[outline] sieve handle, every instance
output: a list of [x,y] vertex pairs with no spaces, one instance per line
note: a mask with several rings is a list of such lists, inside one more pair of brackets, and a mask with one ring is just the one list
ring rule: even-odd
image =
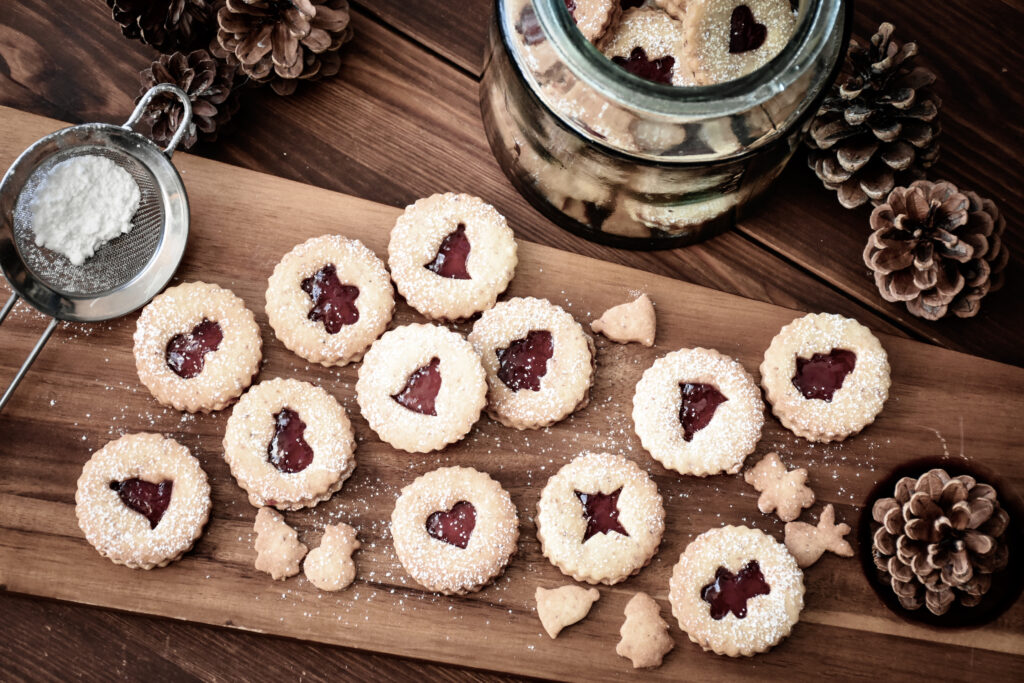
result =
[[[19,369],[9,386],[0,398],[0,411],[1,413],[13,394],[15,390],[56,328],[59,322],[56,318],[52,318],[46,329],[40,337],[28,356]],[[17,302],[18,295],[13,293],[0,312],[0,324]]]
[[168,145],[162,151],[170,158],[176,147],[190,126],[192,118],[192,107],[189,97],[183,90],[169,83],[160,83],[149,89],[142,97],[127,121],[123,124],[122,128],[131,129],[140,120],[152,99],[159,94],[166,93],[173,95],[179,100],[183,107],[183,117]]

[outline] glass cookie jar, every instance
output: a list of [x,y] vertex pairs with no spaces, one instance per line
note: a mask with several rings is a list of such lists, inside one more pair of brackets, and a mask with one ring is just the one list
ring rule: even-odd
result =
[[743,77],[712,85],[684,87],[665,85],[634,76],[605,57],[577,28],[564,0],[496,0],[488,57],[481,84],[480,103],[488,139],[497,160],[518,190],[555,223],[583,237],[618,247],[648,249],[677,247],[701,241],[731,228],[769,187],[797,148],[808,123],[838,72],[849,36],[851,6],[847,0],[793,0],[797,14],[792,38],[770,62]]

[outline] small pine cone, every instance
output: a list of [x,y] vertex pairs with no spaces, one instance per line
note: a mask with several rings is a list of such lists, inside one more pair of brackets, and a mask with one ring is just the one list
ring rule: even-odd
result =
[[883,203],[873,210],[870,220],[872,231],[863,254],[865,264],[873,271],[876,284],[882,297],[889,302],[904,301],[912,315],[935,321],[949,313],[964,318],[977,315],[983,296],[1002,287],[1009,254],[1002,238],[1007,223],[993,202],[969,191],[960,191],[950,182],[917,181],[908,187],[895,188]]
[[113,19],[120,25],[124,36],[151,45],[160,52],[187,51],[206,46],[214,32],[215,0],[105,0],[111,10]]
[[[141,88],[138,100],[152,87],[159,83],[171,83],[186,91],[192,106],[192,121],[180,144],[184,148],[190,148],[200,139],[211,141],[216,139],[217,133],[238,110],[238,95],[234,88],[237,70],[235,66],[217,60],[205,50],[195,50],[187,55],[180,52],[162,56],[148,68],[140,72]],[[169,143],[179,125],[184,110],[177,98],[165,94],[154,97],[144,117],[152,127],[152,139],[163,147]]]
[[936,118],[942,101],[929,89],[936,77],[928,70],[911,64],[918,50],[915,43],[900,44],[892,39],[893,25],[883,22],[867,46],[857,39],[852,39],[842,73],[823,102],[809,129],[809,164],[826,187],[836,191],[841,206],[852,209],[869,201],[877,205],[896,186],[924,178],[924,170],[934,164],[939,154],[937,139],[940,129]]

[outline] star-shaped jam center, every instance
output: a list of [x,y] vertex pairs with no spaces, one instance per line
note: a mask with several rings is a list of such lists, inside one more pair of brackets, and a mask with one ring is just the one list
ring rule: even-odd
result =
[[730,611],[738,618],[745,618],[747,614],[747,601],[756,596],[770,594],[770,588],[765,579],[756,560],[751,560],[735,575],[722,565],[717,569],[714,581],[704,586],[701,591],[701,598],[710,604],[710,614],[713,619],[719,620],[725,617]]
[[587,523],[587,527],[584,534],[583,543],[598,533],[605,533],[616,532],[628,537],[630,535],[618,520],[619,512],[617,503],[622,487],[610,494],[597,493],[586,493],[576,490],[575,494],[583,506],[583,516]]

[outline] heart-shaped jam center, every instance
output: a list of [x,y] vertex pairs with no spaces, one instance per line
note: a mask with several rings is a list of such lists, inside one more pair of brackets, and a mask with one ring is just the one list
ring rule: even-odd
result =
[[421,414],[432,416],[436,416],[435,401],[443,380],[439,368],[440,359],[434,356],[428,364],[419,368],[408,377],[405,387],[398,393],[391,397],[397,402],[408,409]]
[[620,488],[611,494],[595,493],[586,493],[576,490],[575,494],[583,506],[583,516],[587,523],[587,527],[584,534],[583,543],[598,533],[616,532],[625,536],[630,536],[618,520],[619,512],[617,505],[618,499],[622,489]]
[[765,25],[756,21],[750,8],[746,5],[739,5],[732,12],[730,23],[730,35],[729,52],[735,54],[757,49],[764,43],[767,33],[767,29]]
[[792,380],[793,384],[806,399],[821,399],[830,403],[836,390],[841,388],[847,375],[854,370],[856,363],[856,353],[843,349],[833,349],[828,354],[816,353],[809,359],[796,357],[796,374]]
[[638,46],[633,48],[628,58],[619,56],[612,57],[612,61],[630,73],[647,80],[668,85],[672,85],[672,76],[675,59],[671,56],[666,56],[658,59],[650,60],[643,49]]
[[172,480],[165,480],[156,484],[135,478],[122,481],[110,481],[110,488],[118,493],[121,500],[126,506],[144,516],[149,520],[151,530],[156,528],[169,505],[171,499],[173,484]]
[[335,264],[327,264],[310,277],[303,280],[300,286],[311,298],[313,305],[308,314],[308,319],[322,322],[327,332],[336,335],[344,326],[353,324],[359,320],[359,311],[355,304],[359,294],[359,287],[341,283],[337,276]]
[[532,330],[525,337],[514,341],[507,347],[496,351],[499,363],[498,378],[508,387],[514,391],[525,389],[539,391],[542,379],[547,372],[548,362],[553,354],[553,342],[551,333],[546,330]]
[[216,351],[223,340],[223,332],[219,323],[205,318],[187,334],[178,334],[172,337],[168,343],[165,352],[166,363],[175,374],[185,379],[190,379],[200,374],[204,367],[206,354]]
[[699,383],[680,383],[682,400],[679,415],[680,421],[683,427],[685,441],[692,441],[696,433],[707,426],[713,417],[718,406],[728,399],[712,385]]
[[467,260],[471,249],[471,245],[466,233],[465,225],[460,223],[456,229],[444,238],[433,261],[425,265],[427,269],[443,277],[454,279],[471,279],[467,269]]
[[286,407],[274,416],[275,424],[275,433],[267,448],[268,460],[280,471],[286,473],[294,473],[302,471],[312,463],[314,455],[312,449],[304,438],[306,426],[297,412]]
[[717,569],[714,581],[701,589],[701,598],[710,604],[710,614],[713,619],[719,620],[725,617],[730,611],[738,618],[745,618],[747,611],[747,601],[756,596],[770,594],[770,588],[765,579],[756,560],[750,561],[735,575],[722,565]]
[[466,549],[475,526],[476,516],[475,507],[467,501],[458,501],[449,511],[438,511],[433,513],[427,518],[426,525],[428,534],[432,537],[462,549]]

